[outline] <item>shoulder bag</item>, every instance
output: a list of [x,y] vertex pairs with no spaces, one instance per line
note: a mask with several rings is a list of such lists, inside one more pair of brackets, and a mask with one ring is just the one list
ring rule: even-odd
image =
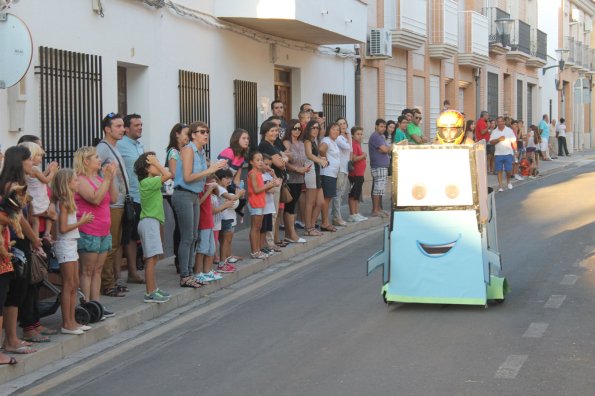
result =
[[129,224],[135,223],[136,213],[134,203],[132,198],[129,193],[129,190],[125,175],[126,175],[125,171],[118,157],[115,152],[109,144],[103,140],[99,143],[104,143],[110,150],[113,154],[117,161],[123,178],[126,191],[124,202],[124,212],[123,221]]

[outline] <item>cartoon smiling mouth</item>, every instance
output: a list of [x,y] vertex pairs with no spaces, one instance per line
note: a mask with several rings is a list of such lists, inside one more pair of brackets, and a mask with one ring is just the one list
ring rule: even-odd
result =
[[458,238],[456,240],[450,243],[440,244],[431,244],[418,241],[417,242],[418,247],[421,249],[423,253],[430,257],[436,258],[441,257],[445,255],[457,244]]

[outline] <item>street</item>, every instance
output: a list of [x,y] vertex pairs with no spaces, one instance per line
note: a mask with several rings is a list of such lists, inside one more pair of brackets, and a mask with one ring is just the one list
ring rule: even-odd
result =
[[445,305],[384,304],[380,296],[381,272],[365,277],[365,260],[381,246],[381,231],[377,230],[329,255],[321,252],[318,260],[252,291],[106,363],[88,370],[44,395],[84,394],[88,396],[109,394],[150,395],[458,395],[595,395],[593,328],[595,321],[592,315],[595,257],[593,195],[595,191],[595,165],[590,163],[515,186],[514,190],[497,194],[499,241],[504,271],[512,290],[503,304],[486,307]]

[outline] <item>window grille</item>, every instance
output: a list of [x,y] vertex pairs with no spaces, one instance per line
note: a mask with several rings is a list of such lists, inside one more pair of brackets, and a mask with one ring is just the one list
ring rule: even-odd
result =
[[327,125],[335,122],[339,118],[346,118],[346,95],[340,95],[327,93],[323,93],[323,101],[322,103],[324,115],[326,119]]
[[98,56],[40,46],[39,51],[39,66],[36,66],[36,74],[40,76],[40,87],[41,137],[46,153],[46,161],[58,161],[62,167],[72,167],[73,154],[79,147],[92,145],[94,140],[101,137],[100,122],[102,118],[102,57]]
[[[210,105],[209,82],[209,75],[183,70],[179,70],[179,94],[180,122],[187,124],[198,121],[204,122],[210,126]],[[210,143],[205,148],[208,157],[210,154]]]
[[240,128],[244,129],[249,133],[250,139],[250,148],[255,149],[258,145],[259,141],[258,116],[257,93],[257,83],[253,82],[238,80],[234,80],[234,102],[235,124],[235,129]]

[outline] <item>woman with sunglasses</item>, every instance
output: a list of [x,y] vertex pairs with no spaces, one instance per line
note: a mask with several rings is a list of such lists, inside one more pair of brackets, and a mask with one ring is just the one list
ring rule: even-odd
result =
[[209,135],[209,126],[203,122],[195,122],[189,125],[189,143],[180,150],[180,158],[176,165],[172,201],[180,231],[180,243],[177,254],[179,260],[180,274],[180,287],[198,288],[202,285],[193,275],[195,256],[193,252],[198,236],[198,227],[200,211],[198,193],[203,191],[206,177],[225,167],[227,163],[224,159],[207,166],[205,147],[208,143]]
[[292,127],[289,132],[285,134],[283,141],[284,147],[289,151],[291,155],[287,164],[288,172],[288,184],[293,200],[289,203],[285,204],[284,218],[285,230],[285,242],[292,243],[306,243],[305,239],[299,237],[295,229],[295,213],[301,193],[302,186],[304,183],[304,176],[311,166],[305,166],[306,159],[306,155],[303,141],[301,141],[302,129],[300,121],[294,119],[287,124]]
[[[187,125],[182,123],[176,123],[170,132],[168,145],[166,149],[166,163],[172,177],[169,182],[173,184],[173,180],[175,177],[178,161],[180,161],[180,150],[189,143],[189,129]],[[173,247],[175,254],[175,266],[178,273],[179,273],[179,265],[178,252],[180,241],[180,233],[176,213],[171,200],[173,191],[167,194],[167,189],[164,197],[172,209],[174,216],[174,220]]]
[[314,228],[315,223],[320,213],[324,200],[320,175],[320,169],[328,166],[328,161],[319,155],[318,140],[320,129],[320,124],[316,121],[311,121],[307,124],[301,139],[304,143],[306,156],[313,166],[314,172],[311,170],[305,175],[306,193],[306,204],[304,216],[305,228],[307,236],[319,236],[323,234]]

